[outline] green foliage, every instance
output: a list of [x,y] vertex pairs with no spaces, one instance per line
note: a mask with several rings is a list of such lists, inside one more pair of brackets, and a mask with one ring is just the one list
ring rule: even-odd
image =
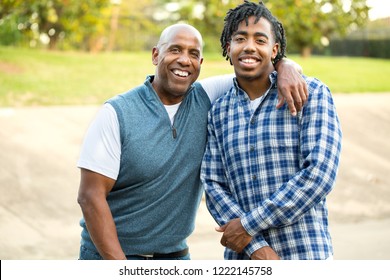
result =
[[19,0],[0,0],[0,45],[13,45],[22,41],[23,37],[21,33],[18,29],[19,28],[18,19],[23,16],[19,14],[15,11],[19,11],[20,6],[21,6],[23,1]]
[[291,52],[300,52],[304,55],[303,51],[308,50],[314,47],[322,47],[321,40],[329,40],[331,35],[337,34],[343,36],[352,28],[364,25],[368,20],[368,8],[366,4],[366,0],[353,0],[349,1],[337,0],[272,0],[264,1],[266,5],[283,24],[286,30],[286,34],[288,42],[288,50]]
[[[154,67],[151,60],[151,52],[123,52],[92,54],[77,52],[60,52],[15,48],[8,48],[0,47],[0,106],[75,105],[100,104],[115,94],[125,91],[143,82],[146,76],[154,73]],[[302,66],[306,75],[317,77],[329,86],[333,93],[346,92],[390,92],[390,87],[386,78],[390,76],[390,60],[386,60],[362,58],[346,58],[314,57],[304,59],[293,55],[291,58]],[[205,53],[205,59],[202,67],[201,78],[234,72],[228,61],[224,60],[220,53]]]
[[[8,1],[2,0],[0,12],[0,29],[4,26],[9,27],[6,33],[8,38],[13,38],[14,45],[22,45],[28,43],[29,46],[47,45],[51,49],[56,49],[58,44],[63,41],[75,48],[90,50],[94,44],[93,40],[95,40],[102,32],[101,28],[105,19],[101,17],[110,0],[85,0],[81,1],[75,0],[52,0]],[[20,40],[20,35],[23,35],[24,40]],[[13,42],[8,39],[8,43]]]
[[0,25],[0,45],[4,45],[6,46],[15,44],[15,42],[20,42],[23,40],[23,36],[20,32],[16,32],[14,31],[19,29],[18,28],[17,19],[16,21],[17,16],[13,14],[9,15],[8,15],[6,19],[2,19],[2,21]]
[[[0,0],[0,44],[18,46],[23,45],[38,46],[45,42],[50,49],[75,49],[92,51],[109,50],[142,50],[149,49],[156,41],[162,29],[170,24],[178,22],[186,22],[198,28],[204,37],[206,51],[220,51],[220,45],[219,40],[223,25],[223,20],[228,10],[240,4],[242,0],[130,0],[121,0],[119,5],[113,4],[112,0],[33,0],[26,1],[20,0]],[[335,34],[343,35],[353,27],[362,26],[367,20],[368,8],[365,0],[270,0],[264,2],[286,27],[289,53],[321,46],[321,40]]]
[[[155,11],[158,9],[157,0],[145,0],[141,1],[137,0],[122,0],[121,4],[118,7],[118,23],[116,27],[114,27],[115,31],[113,31],[111,27],[107,37],[114,35],[111,39],[114,40],[111,47],[107,48],[110,50],[122,50],[136,51],[150,49],[157,41],[157,39],[161,30],[161,26],[158,25],[153,18]],[[110,16],[112,19],[113,12],[112,10]]]
[[[369,9],[366,4],[366,0],[352,0],[348,1],[342,0],[271,0],[263,1],[276,17],[278,17],[285,27],[288,41],[288,48],[289,52],[300,52],[309,51],[314,47],[322,47],[321,41],[325,40],[329,40],[331,35],[337,34],[341,36],[345,35],[351,28],[362,26],[367,22]],[[228,10],[243,2],[242,0],[177,0],[175,2],[177,7],[170,12],[170,23],[178,21],[182,21],[187,22],[197,27],[203,35],[205,40],[205,51],[220,51],[220,45],[219,40],[223,25],[223,20]]]
[[196,27],[202,33],[205,43],[205,51],[221,51],[220,41],[219,41],[223,27],[225,17],[228,10],[235,7],[243,2],[242,0],[227,0],[223,1],[219,0],[190,0],[192,1],[183,0],[178,2],[180,4],[177,12],[178,16],[178,20],[184,21]]

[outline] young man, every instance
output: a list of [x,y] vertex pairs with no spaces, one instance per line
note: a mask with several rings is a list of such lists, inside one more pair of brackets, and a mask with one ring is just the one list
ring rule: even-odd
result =
[[[81,169],[81,179],[78,200],[83,213],[80,259],[190,259],[186,239],[193,231],[195,218],[202,192],[200,185],[200,166],[205,147],[207,130],[207,113],[213,101],[231,86],[233,78],[208,79],[200,83],[196,82],[200,72],[202,61],[202,37],[194,27],[183,24],[176,24],[165,29],[152,53],[152,60],[156,68],[155,75],[147,77],[145,83],[125,93],[108,100],[89,129],[82,148],[78,165]],[[300,76],[292,70],[293,66],[285,65],[279,70],[287,70],[286,79],[297,81]],[[297,92],[304,86],[300,83],[290,82],[292,90],[284,96],[292,101],[291,91]],[[297,97],[298,101],[305,98],[305,92],[299,92],[303,97]]]
[[224,55],[230,60],[235,72],[234,86],[222,97],[215,102],[210,111],[208,125],[208,142],[201,170],[201,180],[205,188],[207,205],[211,214],[220,226],[217,230],[223,232],[221,243],[225,248],[225,259],[329,259],[333,254],[331,238],[328,228],[326,197],[333,188],[338,168],[342,135],[338,118],[329,89],[317,79],[305,77],[309,90],[309,99],[297,117],[290,115],[286,107],[280,110],[273,109],[277,101],[277,88],[278,76],[273,67],[273,60],[284,55],[286,43],[283,27],[264,5],[246,1],[227,14],[221,40]]

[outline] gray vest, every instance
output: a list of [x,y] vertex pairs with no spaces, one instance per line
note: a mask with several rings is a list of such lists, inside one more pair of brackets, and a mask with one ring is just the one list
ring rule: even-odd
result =
[[[208,96],[199,83],[195,83],[190,89],[181,104],[176,114],[173,126],[171,124],[167,113],[151,84],[153,77],[149,76],[143,85],[106,101],[113,106],[116,111],[120,125],[121,145],[121,158],[119,175],[113,189],[108,195],[107,200],[114,217],[120,242],[125,254],[167,253],[177,251],[186,248],[186,238],[193,232],[196,213],[202,194],[202,190],[199,177],[201,161],[204,153],[207,136],[207,114],[211,105]],[[84,233],[85,241],[91,238]]]

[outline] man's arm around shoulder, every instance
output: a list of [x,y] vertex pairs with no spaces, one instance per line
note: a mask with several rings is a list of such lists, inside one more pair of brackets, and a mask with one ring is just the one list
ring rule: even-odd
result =
[[307,85],[305,81],[302,76],[302,69],[300,65],[289,59],[284,58],[275,65],[276,70],[278,73],[278,97],[279,101],[277,105],[277,109],[283,106],[284,102],[287,102],[289,108],[292,115],[296,115],[298,111],[300,111],[307,100],[308,96],[308,90]]

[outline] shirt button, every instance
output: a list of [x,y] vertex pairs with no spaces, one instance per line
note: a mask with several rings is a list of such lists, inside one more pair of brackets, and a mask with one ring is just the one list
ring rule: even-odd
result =
[[252,144],[250,147],[250,151],[252,152],[256,149],[255,148]]
[[250,122],[252,125],[255,124],[255,119],[254,118],[250,120],[252,121]]
[[257,176],[256,175],[252,175],[252,180],[256,180],[257,178]]

